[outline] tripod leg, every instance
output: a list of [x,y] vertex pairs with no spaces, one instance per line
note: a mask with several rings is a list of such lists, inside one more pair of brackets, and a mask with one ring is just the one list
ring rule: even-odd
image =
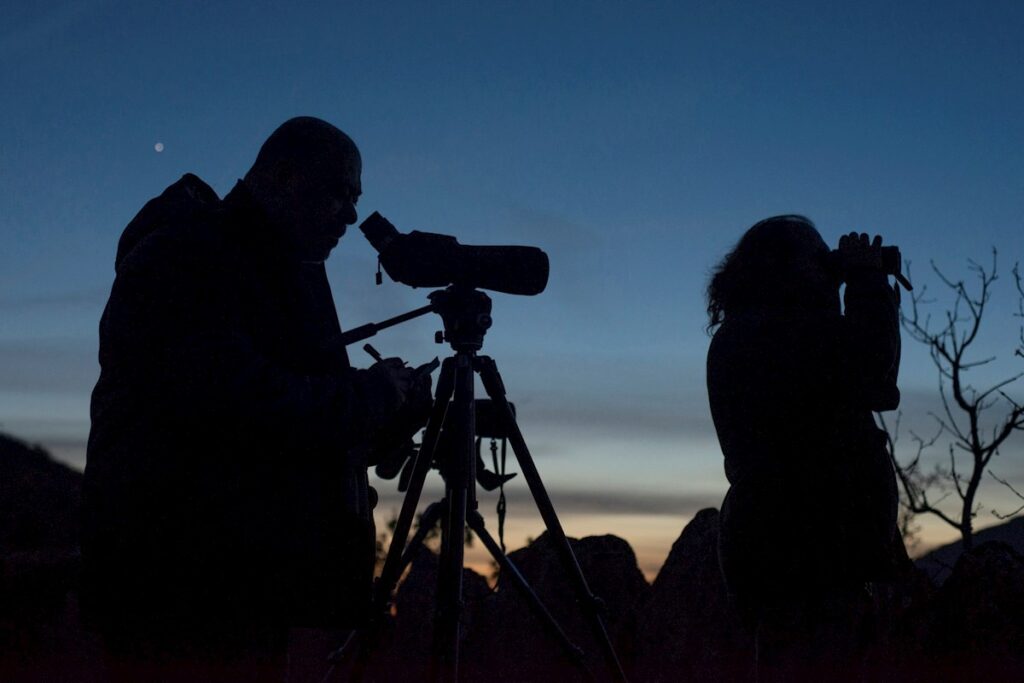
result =
[[443,512],[446,504],[443,500],[429,504],[420,517],[420,522],[417,530],[403,552],[399,573],[403,573],[413,560],[416,553],[421,551],[428,535],[443,517]]
[[452,452],[445,454],[446,494],[447,508],[442,529],[442,545],[438,569],[438,582],[434,639],[434,680],[457,681],[461,632],[464,545],[467,509],[475,509],[475,417],[473,355],[467,352],[458,352],[455,358],[455,376],[454,399],[445,428],[451,434]]
[[552,534],[554,545],[576,589],[578,599],[591,623],[595,635],[604,652],[606,663],[615,678],[623,682],[627,680],[609,636],[601,613],[600,600],[592,594],[559,520],[506,397],[504,386],[494,360],[484,355],[476,358],[476,368],[480,375],[486,392],[496,406],[525,479],[548,531]]
[[533,590],[515,565],[502,550],[486,528],[483,517],[475,511],[468,516],[468,524],[477,535],[500,567],[502,577],[508,577],[527,601],[528,605],[576,664],[580,666],[589,680],[597,680],[588,666],[582,649],[575,645],[559,625],[556,620]]
[[387,557],[380,577],[377,581],[374,608],[377,615],[386,611],[392,593],[404,567],[401,560],[426,478],[434,459],[439,437],[454,388],[454,359],[446,358],[443,362],[438,380],[435,398],[424,434],[423,440],[415,462],[412,476],[392,538]]
[[392,594],[407,563],[404,551],[422,491],[425,479],[433,462],[439,437],[454,386],[454,360],[447,357],[442,364],[431,412],[425,429],[423,441],[417,455],[409,485],[395,529],[381,575],[375,583],[373,603],[371,607],[370,622],[367,626],[351,633],[343,645],[329,656],[333,666],[323,681],[328,681],[348,653],[355,649],[355,661],[350,680],[359,681],[363,679],[371,652],[377,645],[382,627],[385,622]]

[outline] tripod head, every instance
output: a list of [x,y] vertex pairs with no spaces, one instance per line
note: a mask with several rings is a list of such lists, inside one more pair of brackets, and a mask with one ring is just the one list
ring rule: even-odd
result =
[[433,310],[441,316],[444,327],[444,331],[436,336],[436,342],[447,342],[457,352],[473,353],[482,349],[484,336],[493,323],[491,315],[492,303],[490,297],[480,290],[453,285],[445,289],[432,292],[428,297],[432,304]]
[[[435,334],[436,343],[448,342],[457,355],[464,354],[471,357],[468,361],[471,365],[475,363],[472,357],[482,348],[484,336],[492,324],[492,301],[488,295],[477,289],[460,285],[452,285],[444,289],[434,291],[428,297],[430,304],[379,323],[370,323],[353,329],[342,335],[342,344],[348,345],[375,335],[379,331],[431,312],[441,315],[443,330]],[[476,437],[477,481],[488,491],[496,489],[515,475],[505,475],[504,456],[507,436],[498,426],[499,421],[487,400],[477,400],[475,405],[483,421],[474,431]],[[395,457],[384,460],[377,464],[376,471],[381,478],[390,479],[399,476],[398,491],[406,491],[412,471],[416,449],[410,442],[409,449],[394,452]],[[492,440],[493,472],[486,469],[480,453],[482,436]],[[452,389],[445,384],[452,381],[442,365],[442,373],[438,380],[438,394],[451,393]],[[452,450],[453,446],[449,444],[450,434],[446,428],[437,436],[445,443],[436,451],[443,453]],[[495,452],[497,440],[502,444],[502,462],[500,469]],[[440,463],[432,463],[445,477],[445,472]],[[514,417],[516,408],[509,402]]]
[[369,323],[352,329],[342,334],[340,340],[344,347],[373,336],[382,330],[432,312],[441,315],[444,329],[435,336],[436,343],[448,342],[456,352],[474,353],[482,348],[484,335],[492,324],[491,310],[492,304],[490,297],[478,289],[454,285],[435,291],[428,296],[430,304],[378,323]]

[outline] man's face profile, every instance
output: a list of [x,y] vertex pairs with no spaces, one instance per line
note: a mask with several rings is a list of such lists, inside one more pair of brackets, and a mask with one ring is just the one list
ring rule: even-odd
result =
[[322,263],[357,217],[355,206],[361,192],[361,156],[354,142],[340,130],[325,121],[311,117],[296,117],[279,126],[264,143],[253,166],[247,174],[244,181],[258,204],[283,240],[290,256],[303,262]]
[[348,225],[355,223],[358,217],[356,204],[361,193],[361,165],[358,159],[350,160],[335,172],[319,177],[304,177],[300,174],[290,186],[288,205],[287,228],[292,238],[295,251],[301,261],[318,263],[326,260],[345,232]]

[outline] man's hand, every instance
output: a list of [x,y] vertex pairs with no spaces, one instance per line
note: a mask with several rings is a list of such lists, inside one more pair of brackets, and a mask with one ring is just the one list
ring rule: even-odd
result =
[[845,277],[854,272],[861,271],[883,271],[882,251],[882,237],[878,234],[869,243],[869,234],[852,232],[841,237],[838,248],[840,269]]
[[405,361],[396,357],[381,359],[368,369],[369,374],[377,378],[379,382],[390,384],[391,388],[399,398],[399,402],[404,402],[406,396],[409,392],[412,385],[412,377],[414,370],[406,365]]
[[387,358],[378,362],[367,371],[375,384],[383,384],[386,390],[382,392],[384,400],[374,406],[367,406],[371,421],[366,437],[370,446],[370,464],[385,459],[394,451],[407,451],[407,443],[415,433],[420,430],[428,418],[432,402],[432,385],[431,372],[440,365],[437,359],[416,368],[409,368],[399,358]]
[[371,404],[366,407],[381,423],[389,421],[392,416],[409,403],[419,405],[425,401],[429,404],[431,384],[430,370],[423,366],[414,369],[409,367],[399,357],[381,359],[366,371]]

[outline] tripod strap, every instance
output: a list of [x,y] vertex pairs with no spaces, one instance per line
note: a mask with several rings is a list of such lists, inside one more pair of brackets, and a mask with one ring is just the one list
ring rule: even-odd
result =
[[498,536],[501,549],[503,553],[506,551],[504,536],[504,528],[507,509],[507,505],[504,488],[506,469],[507,439],[503,438],[502,441],[500,469],[498,465],[493,439],[492,442],[492,455],[495,461],[495,468],[498,473],[500,482],[499,489],[499,496],[496,508],[498,520]]

